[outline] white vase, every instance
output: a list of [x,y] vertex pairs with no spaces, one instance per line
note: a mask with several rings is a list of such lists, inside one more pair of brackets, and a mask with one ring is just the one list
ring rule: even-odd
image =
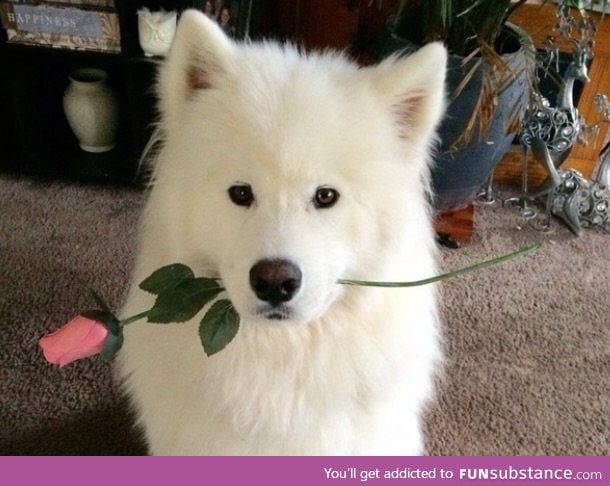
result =
[[71,128],[78,140],[81,148],[86,152],[99,153],[110,151],[115,147],[118,121],[118,104],[115,94],[107,84],[107,73],[101,69],[93,68],[82,68],[71,72],[69,77],[70,83],[64,94],[63,101],[64,112]]
[[168,52],[175,34],[177,21],[177,14],[175,11],[167,12],[163,10],[151,12],[148,8],[145,7],[138,10],[138,25],[139,43],[145,55],[149,57],[156,56],[165,56]]

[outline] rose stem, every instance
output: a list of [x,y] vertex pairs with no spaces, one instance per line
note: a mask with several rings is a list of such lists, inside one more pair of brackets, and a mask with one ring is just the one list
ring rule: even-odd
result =
[[429,284],[442,280],[458,276],[467,273],[495,265],[505,262],[534,251],[541,247],[541,243],[534,243],[522,247],[514,252],[458,269],[433,277],[421,280],[406,282],[387,282],[367,281],[343,279],[338,280],[337,283],[347,285],[384,287],[411,287]]

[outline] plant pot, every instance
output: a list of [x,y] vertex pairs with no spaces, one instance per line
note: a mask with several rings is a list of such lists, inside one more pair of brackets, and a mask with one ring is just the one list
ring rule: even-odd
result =
[[71,128],[79,142],[80,147],[85,151],[93,153],[102,153],[112,150],[115,146],[116,142],[118,118],[118,104],[114,93],[106,83],[107,73],[101,69],[93,68],[82,68],[71,72],[69,77],[70,83],[64,94],[63,101],[64,112]]
[[[439,212],[455,210],[468,206],[474,199],[514,140],[515,132],[508,129],[508,120],[516,114],[520,118],[526,108],[529,97],[528,72],[522,68],[531,65],[533,45],[531,39],[524,31],[513,25],[508,25],[511,33],[504,36],[506,46],[512,43],[512,51],[500,56],[503,62],[515,75],[514,80],[497,95],[497,105],[486,131],[475,128],[467,140],[456,148],[456,143],[465,130],[477,103],[481,90],[485,72],[491,67],[484,61],[457,97],[451,97],[470,70],[476,58],[464,65],[464,58],[456,55],[449,55],[446,87],[450,100],[445,116],[438,130],[440,141],[432,170],[433,206]],[[379,59],[399,50],[411,52],[420,48],[407,40],[400,38],[387,29],[383,40],[378,46],[376,54]]]

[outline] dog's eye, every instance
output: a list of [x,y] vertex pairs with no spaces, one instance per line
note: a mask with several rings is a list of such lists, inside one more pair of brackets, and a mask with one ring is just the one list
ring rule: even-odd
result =
[[233,203],[237,204],[235,205],[250,207],[254,200],[254,197],[251,186],[246,184],[239,184],[231,186],[228,190],[229,196]]
[[322,187],[317,189],[313,201],[316,208],[328,208],[333,206],[337,201],[339,197],[339,193],[335,189],[327,187]]

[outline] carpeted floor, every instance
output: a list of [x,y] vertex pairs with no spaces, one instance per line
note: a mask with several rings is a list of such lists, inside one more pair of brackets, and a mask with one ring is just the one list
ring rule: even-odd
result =
[[[451,268],[508,251],[530,241],[545,241],[542,251],[506,265],[443,283],[443,307],[446,360],[437,401],[426,416],[428,447],[430,454],[453,455],[610,455],[610,235],[592,229],[579,239],[560,226],[552,235],[519,228],[516,213],[498,206],[476,209],[477,236],[472,244],[460,250],[443,250],[443,267]],[[135,190],[32,181],[24,178],[0,176],[0,455],[129,455],[146,453],[126,405],[112,384],[110,365],[84,360],[59,370],[43,362],[36,345],[39,336],[67,321],[75,312],[91,306],[85,287],[95,288],[118,308],[124,295],[133,254],[133,237],[144,194]]]

